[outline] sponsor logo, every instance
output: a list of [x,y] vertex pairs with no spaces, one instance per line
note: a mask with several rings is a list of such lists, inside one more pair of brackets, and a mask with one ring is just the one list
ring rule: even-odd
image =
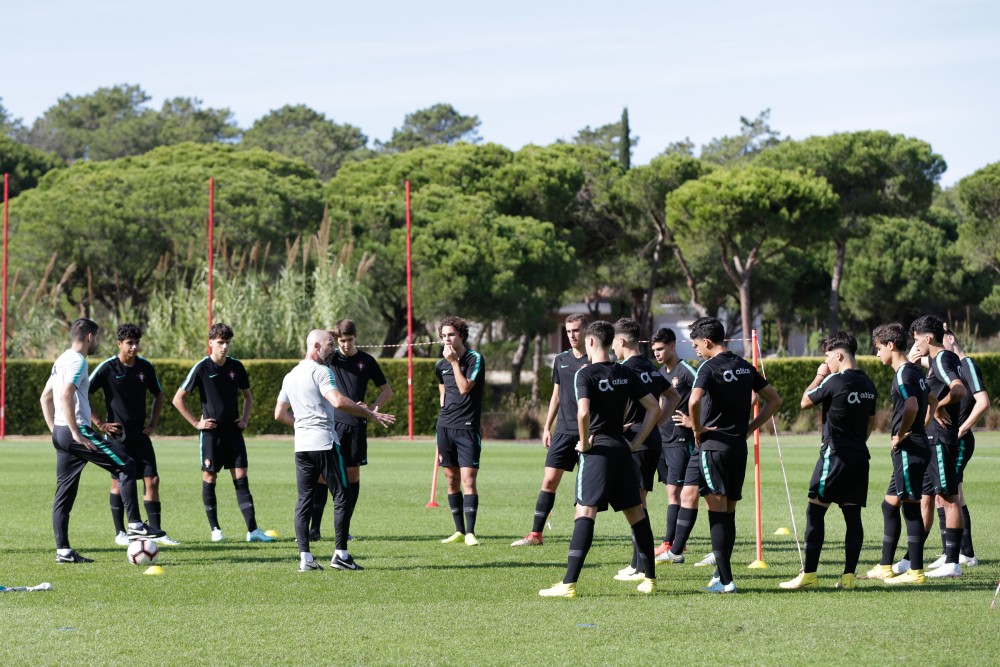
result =
[[602,392],[609,392],[613,391],[610,382],[607,378],[605,378],[598,381],[598,390]]
[[218,373],[214,374],[209,374],[209,379],[213,379],[218,376]]
[[872,393],[868,392],[851,392],[848,396],[848,404],[860,404],[862,400],[874,400],[876,396]]
[[734,371],[732,370],[728,370],[724,371],[723,376],[723,380],[728,383],[736,381],[739,379],[735,376],[742,375],[749,375],[751,371],[749,368],[739,368]]
[[564,369],[569,367],[569,365],[566,365],[560,364],[560,368]]
[[443,369],[442,372],[442,374],[446,374],[450,373],[450,369]]
[[919,381],[919,386],[921,390],[925,391],[926,389],[926,384],[923,378],[922,377]]
[[640,375],[640,379],[644,384],[648,384],[652,381],[649,373],[647,372],[642,372]]
[[127,376],[123,374],[124,375],[116,375],[115,378],[119,380],[124,378]]

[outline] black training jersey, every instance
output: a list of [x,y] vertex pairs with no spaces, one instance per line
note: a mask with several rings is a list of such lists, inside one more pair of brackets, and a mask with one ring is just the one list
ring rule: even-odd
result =
[[833,447],[834,451],[849,449],[867,452],[868,426],[869,420],[876,412],[877,393],[873,382],[863,371],[856,369],[849,369],[828,375],[818,386],[807,393],[814,404],[822,406],[823,443]]
[[[686,415],[689,414],[688,403],[692,387],[697,373],[694,367],[686,361],[680,360],[671,371],[667,372],[664,366],[660,371],[667,383],[675,389],[680,396],[680,401],[676,409]],[[666,421],[659,429],[663,446],[684,446],[693,439],[693,433],[691,429],[676,425],[669,416]]]
[[709,451],[728,451],[730,447],[745,449],[751,412],[752,395],[770,384],[744,359],[728,350],[702,362],[698,367],[694,387],[705,391],[701,411],[701,422],[703,429],[701,439],[701,449]]
[[[950,386],[956,379],[965,384],[961,377],[959,357],[953,352],[943,349],[930,361],[930,370],[927,376],[927,386],[929,394],[935,396],[938,401],[944,399],[950,392]],[[958,430],[960,422],[961,401],[951,403],[944,408],[951,422],[950,426],[942,426],[935,418],[931,419],[927,427],[927,434],[932,443],[937,440],[950,444],[958,444]],[[967,395],[971,392],[965,386]]]
[[125,425],[129,429],[142,428],[146,427],[146,391],[155,396],[162,394],[162,389],[153,366],[149,361],[139,356],[131,366],[124,364],[117,355],[100,363],[90,376],[89,393],[93,394],[99,389],[103,391],[107,414],[106,421]]
[[[654,364],[648,359],[640,355],[635,355],[622,362],[623,365],[633,370],[647,390],[657,401],[661,394],[667,390],[668,384]],[[630,401],[626,407],[625,423],[633,424],[632,431],[637,433],[647,411],[639,401]],[[644,448],[657,448],[661,446],[661,440],[658,428],[654,427],[643,444]]]
[[216,420],[218,427],[231,427],[241,417],[241,406],[242,390],[251,388],[245,366],[240,361],[227,356],[221,366],[214,363],[207,355],[192,368],[181,387],[185,391],[192,394],[196,387],[200,396],[203,417]]
[[462,430],[470,430],[479,431],[480,427],[482,403],[485,381],[485,361],[479,352],[467,349],[459,360],[459,369],[469,381],[475,383],[471,391],[466,395],[462,395],[456,383],[451,363],[441,358],[434,367],[439,383],[445,386],[444,404],[438,419],[439,426]]
[[[377,388],[387,384],[387,380],[378,363],[372,355],[359,350],[353,355],[349,357],[345,356],[338,350],[330,364],[335,376],[337,390],[342,394],[353,401],[360,402],[364,401],[368,384],[370,380]],[[366,424],[367,420],[340,410],[335,410],[335,422],[353,425]]]
[[925,452],[927,447],[927,439],[923,421],[927,411],[927,386],[920,367],[910,362],[904,362],[897,370],[894,375],[892,390],[893,411],[892,416],[892,434],[897,435],[902,424],[904,405],[906,401],[911,396],[916,398],[918,404],[917,413],[910,430],[911,434],[907,440],[899,444],[900,449],[907,451]]
[[579,428],[577,420],[577,408],[574,378],[578,370],[588,365],[589,360],[586,354],[577,358],[572,350],[567,350],[557,355],[553,361],[552,376],[553,385],[558,385],[559,408],[557,414],[557,421],[555,432],[562,434],[579,434]]
[[584,398],[590,399],[590,427],[594,445],[629,447],[623,437],[623,428],[626,410],[629,401],[637,403],[650,393],[647,385],[643,383],[635,372],[625,365],[609,361],[591,364],[579,370],[576,375],[574,383],[577,400]]
[[975,395],[986,391],[981,371],[977,363],[971,357],[964,357],[960,363],[960,372],[967,389],[967,395],[961,402],[961,407],[958,425],[960,426],[969,418],[973,411],[975,404]]

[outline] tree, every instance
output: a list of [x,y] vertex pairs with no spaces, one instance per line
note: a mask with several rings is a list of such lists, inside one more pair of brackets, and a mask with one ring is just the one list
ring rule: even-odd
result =
[[243,135],[241,147],[250,148],[260,148],[303,160],[307,164],[315,169],[323,180],[333,177],[345,161],[356,159],[363,152],[368,140],[359,128],[349,125],[339,125],[322,114],[304,105],[287,105],[269,113],[256,121]]
[[770,109],[764,109],[753,121],[741,115],[740,120],[741,127],[740,134],[736,136],[727,136],[711,140],[709,144],[702,146],[700,158],[711,163],[726,166],[735,166],[747,163],[763,151],[780,143],[780,133],[769,126]]
[[149,295],[151,277],[158,271],[186,271],[205,265],[208,178],[216,177],[216,247],[221,256],[229,245],[249,253],[254,245],[275,249],[265,267],[274,270],[285,263],[280,249],[288,238],[317,229],[322,215],[322,187],[314,171],[300,162],[260,150],[239,151],[229,146],[186,143],[170,147],[161,147],[141,156],[112,161],[82,163],[48,173],[36,188],[23,193],[11,206],[12,232],[20,241],[12,247],[11,265],[26,278],[35,279],[55,252],[60,268],[73,264],[77,267],[66,283],[66,297],[86,310],[98,301],[112,308],[129,300],[140,307]]
[[61,160],[53,154],[21,144],[5,136],[0,135],[0,174],[10,173],[10,188],[9,193],[12,198],[24,191],[35,187],[42,176],[49,171],[65,166]]
[[[987,166],[962,179],[957,186],[961,200],[968,214],[959,228],[959,248],[971,258],[975,266],[986,268],[995,274],[1000,274],[1000,161]],[[990,295],[984,301],[981,308],[993,315],[1000,315],[1000,283],[995,278]]]
[[625,171],[629,170],[631,166],[632,143],[631,139],[628,112],[627,106],[623,110],[620,124],[621,128],[620,136],[618,144],[619,153],[618,158],[619,163]]
[[396,153],[439,144],[454,144],[460,142],[475,144],[480,142],[477,130],[481,123],[478,116],[467,116],[460,114],[451,104],[439,103],[426,109],[422,109],[407,115],[401,127],[394,130],[391,138],[387,143],[376,142],[376,147],[386,152]]
[[611,193],[611,206],[624,231],[624,249],[633,260],[625,265],[636,267],[635,275],[631,275],[632,317],[651,330],[654,289],[660,286],[662,255],[664,249],[672,252],[691,294],[691,302],[703,315],[706,311],[698,302],[698,282],[666,222],[666,196],[688,181],[696,179],[712,170],[711,165],[691,157],[671,155],[654,158],[649,165],[636,167],[628,171],[623,178],[616,182]]
[[717,256],[739,296],[743,335],[747,336],[751,328],[751,288],[753,274],[757,268],[781,256],[788,247],[802,247],[823,236],[822,222],[837,215],[837,199],[827,184],[818,177],[760,167],[751,166],[733,170],[718,170],[686,183],[667,195],[667,224],[683,250],[689,244],[696,245],[702,241],[711,241],[717,244]]
[[[572,141],[577,145],[593,147],[605,153],[625,169],[629,169],[632,149],[639,143],[639,137],[631,135],[628,125],[628,116],[626,107],[620,121],[603,125],[592,129],[589,125],[580,130]],[[627,142],[623,142],[627,137]]]
[[214,142],[233,138],[239,134],[228,109],[202,109],[200,100],[189,98],[176,98],[166,101],[160,113],[148,108],[149,95],[137,85],[121,84],[113,87],[100,88],[92,94],[78,96],[66,95],[34,122],[30,130],[24,133],[25,142],[33,146],[52,151],[68,162],[82,159],[98,161],[142,154],[155,147],[189,140],[203,143]]
[[18,118],[14,118],[2,104],[2,97],[0,97],[0,137],[14,138],[23,128],[22,120]]
[[825,222],[836,249],[829,292],[829,331],[836,331],[839,327],[839,296],[845,268],[849,238],[862,238],[867,232],[866,217],[874,215],[915,216],[925,211],[931,203],[935,184],[946,168],[944,160],[932,151],[930,145],[923,141],[882,131],[862,131],[785,142],[761,153],[757,160],[760,165],[783,169],[804,168],[826,179],[840,200],[841,218]]

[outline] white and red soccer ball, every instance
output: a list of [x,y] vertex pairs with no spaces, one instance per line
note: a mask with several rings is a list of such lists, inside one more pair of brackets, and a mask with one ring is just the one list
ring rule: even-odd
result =
[[148,539],[141,538],[136,540],[131,541],[127,550],[127,558],[130,563],[137,566],[145,566],[154,564],[158,557],[159,553],[157,544],[153,541]]

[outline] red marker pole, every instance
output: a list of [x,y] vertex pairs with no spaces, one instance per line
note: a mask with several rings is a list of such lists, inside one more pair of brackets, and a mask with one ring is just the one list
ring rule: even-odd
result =
[[3,252],[2,275],[2,323],[0,323],[0,371],[0,439],[5,439],[6,431],[5,409],[6,405],[6,356],[8,295],[8,234],[9,212],[9,174],[4,174],[3,185],[4,210],[3,215]]
[[208,324],[209,330],[213,323],[213,289],[214,267],[214,177],[210,177],[209,182],[209,202],[207,230],[208,240],[208,302],[207,306]]
[[[762,525],[762,504],[760,470],[760,428],[754,431],[754,469],[755,503],[756,554],[756,560],[748,567],[764,569],[768,567],[763,558]],[[759,372],[760,364],[757,329],[753,329],[751,338],[752,352],[752,363]],[[759,403],[754,403],[754,417],[759,416]]]

